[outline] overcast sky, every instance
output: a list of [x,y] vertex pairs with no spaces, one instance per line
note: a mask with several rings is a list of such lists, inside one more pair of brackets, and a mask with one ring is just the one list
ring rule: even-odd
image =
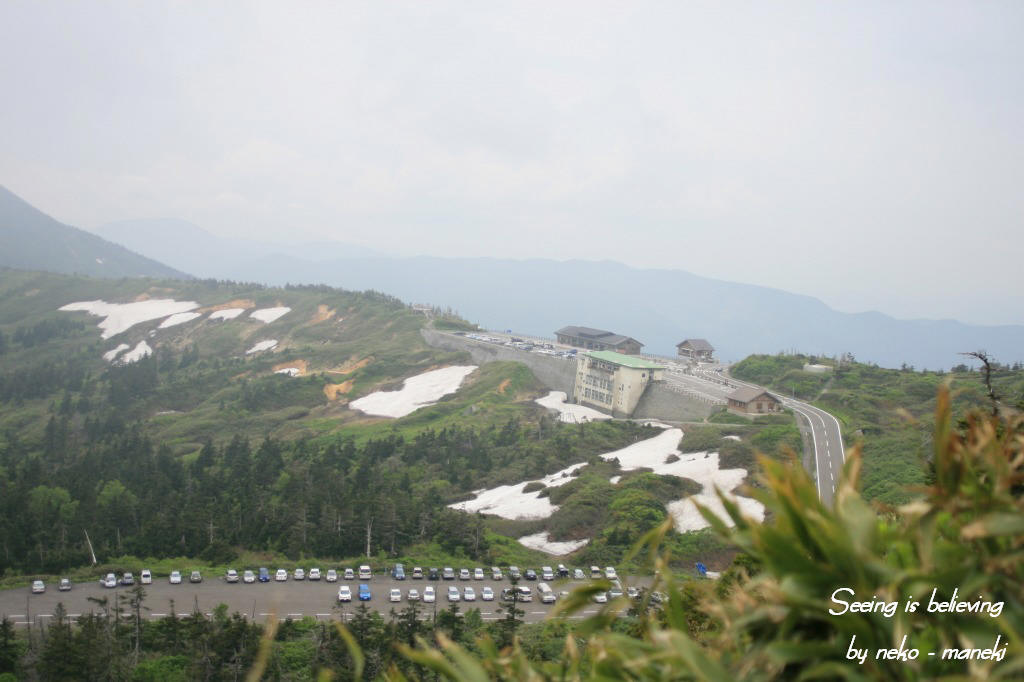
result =
[[678,268],[722,279],[767,285],[816,296],[843,311],[879,310],[902,317],[950,317],[982,323],[1024,323],[1024,39],[1024,2],[604,3],[587,2],[242,3],[4,2],[0,8],[0,183],[60,220],[89,229],[114,220],[161,217],[185,218],[217,234],[246,238],[349,241],[403,254],[611,259],[642,267]]

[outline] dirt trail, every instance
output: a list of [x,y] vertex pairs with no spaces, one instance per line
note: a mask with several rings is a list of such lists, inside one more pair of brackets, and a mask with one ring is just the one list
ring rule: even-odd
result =
[[505,378],[500,384],[497,389],[498,394],[504,394],[506,389],[510,385],[511,381],[509,378]]
[[327,370],[328,373],[345,375],[351,373],[368,365],[374,360],[373,356],[368,356],[357,362],[355,362],[351,359],[340,366],[336,368]]
[[342,383],[336,384],[328,383],[324,385],[323,391],[328,400],[337,400],[340,394],[346,394],[353,388],[354,380],[350,379]]
[[204,307],[197,310],[197,312],[204,313],[213,312],[226,309],[237,308],[242,308],[246,309],[255,307],[255,302],[250,299],[236,299],[225,303]]

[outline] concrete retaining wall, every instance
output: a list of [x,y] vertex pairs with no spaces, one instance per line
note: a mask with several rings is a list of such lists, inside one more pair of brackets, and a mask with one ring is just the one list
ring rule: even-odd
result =
[[640,400],[633,414],[633,418],[654,419],[674,422],[701,421],[719,407],[693,399],[668,388],[664,382],[657,382],[649,385]]

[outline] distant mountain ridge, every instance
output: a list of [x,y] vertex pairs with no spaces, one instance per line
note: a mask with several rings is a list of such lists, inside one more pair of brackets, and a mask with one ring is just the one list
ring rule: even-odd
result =
[[190,275],[80,229],[61,223],[32,206],[5,187],[0,185],[0,266],[30,270],[42,270],[66,274],[77,274],[100,277],[135,277],[139,276],[184,279]]

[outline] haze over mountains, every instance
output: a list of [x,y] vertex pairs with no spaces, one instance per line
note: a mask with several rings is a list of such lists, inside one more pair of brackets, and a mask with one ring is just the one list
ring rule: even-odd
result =
[[188,277],[184,273],[133,252],[123,246],[111,242],[83,230],[63,224],[29,204],[0,184],[0,266],[103,277],[143,276],[179,278]]
[[963,361],[960,352],[984,349],[1004,363],[1024,359],[1024,325],[976,326],[949,320],[901,320],[876,312],[852,314],[836,311],[815,298],[764,287],[720,281],[677,270],[638,269],[614,262],[418,257],[392,257],[361,246],[342,243],[277,243],[223,239],[193,224],[178,220],[134,220],[108,224],[96,230],[104,239],[59,223],[0,187],[0,266],[104,276],[205,277],[269,283],[323,283],[355,290],[376,289],[410,301],[449,307],[482,326],[548,337],[560,326],[576,324],[605,328],[640,339],[652,353],[673,355],[675,344],[687,337],[707,337],[724,360],[739,360],[751,353],[793,350],[828,355],[852,352],[858,359],[892,367],[907,363],[919,368],[948,368]]

